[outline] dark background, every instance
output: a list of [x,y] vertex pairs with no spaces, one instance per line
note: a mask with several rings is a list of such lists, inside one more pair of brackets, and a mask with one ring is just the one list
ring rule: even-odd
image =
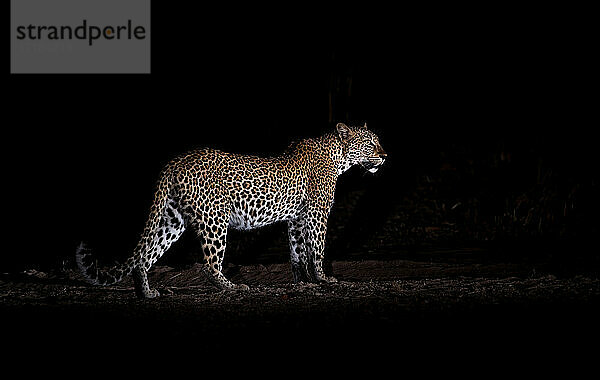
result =
[[[340,178],[328,243],[329,258],[365,257],[383,252],[389,257],[436,247],[485,247],[514,259],[532,252],[553,256],[558,263],[577,260],[598,265],[598,256],[585,245],[598,231],[598,174],[594,162],[597,120],[589,117],[596,85],[590,24],[583,12],[544,8],[495,8],[403,6],[386,9],[261,9],[257,8],[213,9],[152,2],[152,75],[7,75],[5,80],[4,181],[9,229],[5,237],[16,245],[2,254],[2,271],[71,264],[76,246],[84,239],[104,258],[125,258],[135,245],[147,217],[159,171],[174,156],[193,148],[209,146],[229,151],[268,155],[280,153],[292,139],[317,136],[332,129],[338,121],[367,125],[378,133],[390,160],[375,177],[356,169]],[[287,260],[284,229],[278,226],[252,233],[232,233],[228,261]],[[189,236],[173,248],[172,262],[192,263],[197,247]],[[275,255],[265,255],[275,245]]]

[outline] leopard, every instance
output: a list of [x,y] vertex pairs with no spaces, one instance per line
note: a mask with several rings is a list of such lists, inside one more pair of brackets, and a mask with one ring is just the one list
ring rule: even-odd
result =
[[201,267],[213,284],[222,290],[249,289],[246,284],[235,284],[223,275],[223,263],[226,247],[228,229],[250,230],[278,222],[287,223],[292,277],[293,283],[326,283],[337,282],[337,278],[325,274],[323,267],[328,219],[332,208],[338,177],[355,165],[361,167],[370,173],[376,173],[388,158],[377,137],[366,125],[350,126],[338,122],[335,127],[319,136],[293,142],[280,156],[266,157],[225,152],[210,148],[197,149],[177,157],[164,166],[160,174],[147,222],[132,255],[121,263],[110,266],[101,267],[92,251],[82,242],[76,250],[76,263],[85,280],[94,285],[111,285],[132,274],[135,293],[141,299],[158,297],[159,292],[149,286],[147,273],[155,262],[190,228],[200,241],[203,257]]

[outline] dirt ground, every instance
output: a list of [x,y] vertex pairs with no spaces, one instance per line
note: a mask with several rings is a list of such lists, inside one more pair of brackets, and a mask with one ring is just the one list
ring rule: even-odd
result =
[[[95,287],[85,284],[77,271],[71,269],[53,272],[28,271],[1,275],[0,280],[0,312],[5,326],[4,343],[29,350],[33,347],[50,347],[60,343],[78,352],[79,348],[104,350],[131,349],[133,340],[154,347],[167,347],[172,350],[184,343],[191,344],[197,353],[233,349],[246,355],[268,352],[272,355],[283,355],[289,348],[330,347],[332,352],[361,353],[385,352],[394,356],[418,355],[421,351],[433,355],[481,354],[506,347],[528,357],[534,353],[579,352],[586,355],[597,355],[599,331],[600,280],[592,275],[557,276],[550,273],[540,273],[522,264],[482,263],[457,264],[400,260],[364,260],[360,261],[334,261],[330,267],[339,282],[328,284],[292,284],[289,264],[229,265],[225,273],[232,281],[249,285],[251,290],[217,291],[204,277],[198,264],[178,269],[165,266],[155,267],[149,275],[150,283],[160,291],[161,297],[151,300],[136,300],[130,278],[115,286]],[[587,342],[595,342],[593,351],[589,351]]]

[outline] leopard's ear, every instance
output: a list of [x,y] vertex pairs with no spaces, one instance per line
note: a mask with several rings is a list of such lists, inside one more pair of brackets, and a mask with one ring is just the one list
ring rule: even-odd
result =
[[345,141],[352,136],[353,132],[352,131],[348,126],[343,123],[339,123],[336,125],[336,129],[338,133],[339,138],[343,141]]
[[360,127],[364,130],[367,130],[367,125],[366,121],[362,127]]

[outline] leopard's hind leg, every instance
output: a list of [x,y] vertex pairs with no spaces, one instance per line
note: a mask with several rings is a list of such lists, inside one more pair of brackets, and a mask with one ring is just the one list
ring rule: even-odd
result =
[[246,285],[233,283],[224,276],[222,272],[223,262],[226,246],[227,231],[229,219],[228,215],[215,216],[205,215],[197,230],[198,235],[201,241],[204,258],[204,268],[210,279],[213,284],[222,289],[249,289]]
[[136,295],[140,298],[154,298],[160,295],[157,289],[150,288],[149,283],[147,277],[147,271],[140,267],[136,267],[133,271],[133,277]]
[[164,207],[158,227],[151,234],[145,234],[137,248],[140,248],[139,261],[133,270],[133,276],[136,293],[140,298],[153,298],[159,295],[158,291],[150,288],[147,277],[147,272],[150,268],[170,247],[174,242],[178,240],[185,230],[185,223],[182,214],[179,210],[179,204],[174,200],[169,198]]
[[226,246],[227,235],[230,216],[230,212],[227,202],[219,198],[206,199],[201,201],[197,199],[188,203],[185,207],[186,215],[190,221],[190,225],[194,228],[201,243],[204,259],[204,270],[208,275],[210,281],[215,285],[221,289],[248,289],[248,286],[241,284],[234,284],[224,276],[222,272],[223,262]]

